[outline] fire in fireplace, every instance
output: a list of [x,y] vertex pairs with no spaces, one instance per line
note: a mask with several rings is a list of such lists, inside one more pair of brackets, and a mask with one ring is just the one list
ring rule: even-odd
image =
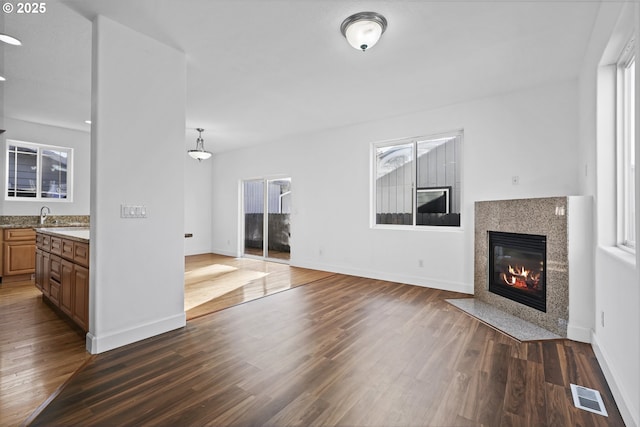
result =
[[497,232],[489,231],[489,291],[546,313],[546,236],[514,233]]

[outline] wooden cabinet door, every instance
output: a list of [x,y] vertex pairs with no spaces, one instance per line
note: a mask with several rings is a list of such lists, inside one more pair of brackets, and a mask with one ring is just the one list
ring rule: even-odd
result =
[[50,293],[49,297],[50,301],[56,305],[57,306],[59,306],[59,300],[61,287],[59,283],[52,278],[51,278],[49,282],[50,284]]
[[41,251],[42,259],[42,288],[43,294],[49,297],[51,292],[50,291],[50,281],[51,277],[50,270],[50,253],[45,251]]
[[34,273],[35,271],[35,250],[36,248],[35,239],[32,241],[4,242],[4,251],[3,274],[5,276]]
[[35,268],[35,286],[41,291],[43,291],[43,279],[44,267],[43,265],[44,259],[42,250],[36,248],[35,255],[36,259]]
[[73,283],[74,290],[73,311],[72,319],[85,331],[88,331],[89,317],[88,311],[89,301],[89,271],[87,268],[76,265],[74,266]]
[[59,308],[66,314],[70,316],[72,315],[73,299],[73,273],[74,265],[70,262],[63,259],[61,262],[61,276],[60,285],[61,285],[59,302],[60,302]]

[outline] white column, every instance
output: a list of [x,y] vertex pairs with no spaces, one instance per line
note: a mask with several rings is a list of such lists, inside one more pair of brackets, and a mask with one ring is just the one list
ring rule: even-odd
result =
[[[91,228],[90,305],[90,330],[87,336],[87,348],[92,353],[99,353],[184,326],[184,213],[183,209],[185,112],[186,98],[186,59],[183,53],[99,15],[93,22],[92,119],[91,160]],[[147,218],[121,218],[121,204],[145,206]]]

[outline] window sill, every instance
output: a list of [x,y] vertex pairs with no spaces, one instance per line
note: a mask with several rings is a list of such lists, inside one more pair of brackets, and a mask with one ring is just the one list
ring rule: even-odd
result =
[[400,225],[396,225],[374,224],[369,228],[376,230],[385,230],[408,231],[414,231],[423,232],[427,231],[448,232],[463,232],[464,228],[461,226],[420,226]]
[[615,246],[603,247],[605,246],[600,246],[600,249],[612,257],[617,259],[628,264],[633,267],[637,266],[636,265],[636,255],[632,251],[628,250]]

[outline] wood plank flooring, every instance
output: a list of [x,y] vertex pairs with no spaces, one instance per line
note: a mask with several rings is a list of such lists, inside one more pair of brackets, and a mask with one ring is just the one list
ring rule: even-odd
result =
[[213,254],[203,254],[185,257],[185,310],[188,320],[239,304],[309,283],[332,275],[333,273],[294,267],[284,264],[245,258],[235,258]]
[[[91,356],[85,350],[85,338],[77,334],[44,303],[33,282],[28,280],[9,284],[2,282],[0,288],[0,426],[16,426],[20,424],[82,365]],[[249,259],[240,259],[210,254],[185,257],[185,311],[190,319],[307,283],[332,274]]]
[[8,286],[4,283],[0,287],[0,425],[5,426],[19,425],[87,360],[91,357],[85,350],[85,340],[77,333],[48,306],[43,301],[41,295],[31,280],[19,283],[13,283]]
[[[354,426],[620,426],[624,425],[589,345],[563,340],[521,344],[490,328],[446,303],[443,299],[461,297],[455,293],[348,276],[333,275],[314,282],[192,320],[184,328],[96,356],[80,369],[51,403],[31,421],[32,425],[115,425]],[[569,388],[571,382],[600,390],[610,416],[606,418],[573,408]]]

